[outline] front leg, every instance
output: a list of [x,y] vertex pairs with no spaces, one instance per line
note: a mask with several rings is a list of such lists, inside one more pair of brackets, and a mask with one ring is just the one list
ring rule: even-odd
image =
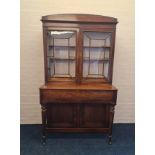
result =
[[108,138],[108,144],[111,145],[112,143],[112,135],[109,135]]
[[42,110],[42,143],[45,144],[46,144],[46,112],[47,110],[46,105],[43,105],[41,106]]
[[42,144],[45,145],[46,143],[46,135],[42,135]]
[[109,110],[110,114],[109,127],[109,133],[108,140],[108,144],[110,144],[111,146],[112,142],[112,129],[114,116],[115,107],[114,106],[110,106],[110,112]]

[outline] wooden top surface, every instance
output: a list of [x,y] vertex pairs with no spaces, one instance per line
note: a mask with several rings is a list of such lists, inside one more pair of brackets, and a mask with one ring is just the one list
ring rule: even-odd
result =
[[110,17],[106,16],[97,15],[87,14],[55,14],[51,15],[43,16],[42,17],[41,21],[46,22],[70,22],[74,23],[78,22],[91,23],[112,23],[117,24],[117,18]]
[[70,83],[62,83],[54,82],[52,83],[51,83],[44,85],[41,87],[39,88],[42,89],[54,89],[69,90],[116,90],[118,89],[110,84],[96,83],[86,83],[82,84]]

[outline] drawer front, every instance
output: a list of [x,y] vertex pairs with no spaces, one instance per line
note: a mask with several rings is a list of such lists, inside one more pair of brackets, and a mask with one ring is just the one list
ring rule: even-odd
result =
[[82,90],[41,90],[40,94],[41,98],[41,102],[43,103],[50,102],[58,102],[62,103],[63,102],[77,103],[84,102],[82,103],[95,102],[112,101],[116,100],[115,99],[115,92],[113,91],[96,91],[88,90],[90,91]]

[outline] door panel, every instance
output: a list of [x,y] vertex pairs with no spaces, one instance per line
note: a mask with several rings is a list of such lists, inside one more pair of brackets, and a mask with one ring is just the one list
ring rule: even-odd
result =
[[47,127],[58,128],[64,128],[75,127],[76,125],[76,120],[75,115],[76,111],[75,104],[61,103],[54,103],[56,104],[51,103],[53,104],[48,104],[47,111]]
[[108,114],[109,110],[109,106],[104,104],[96,104],[92,103],[89,103],[85,104],[81,104],[80,109],[80,127],[89,128],[108,128],[109,124],[108,125],[109,120],[109,116]]

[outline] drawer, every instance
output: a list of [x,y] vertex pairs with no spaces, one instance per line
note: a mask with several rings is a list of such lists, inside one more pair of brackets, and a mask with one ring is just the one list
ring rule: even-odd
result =
[[48,90],[50,89],[46,90],[44,89],[40,91],[40,98],[42,103],[51,102],[57,102],[64,103],[62,102],[74,103],[78,103],[82,102],[83,103],[94,102],[98,102],[111,101],[111,102],[115,100],[115,91],[110,91],[88,90],[89,91],[83,90]]

